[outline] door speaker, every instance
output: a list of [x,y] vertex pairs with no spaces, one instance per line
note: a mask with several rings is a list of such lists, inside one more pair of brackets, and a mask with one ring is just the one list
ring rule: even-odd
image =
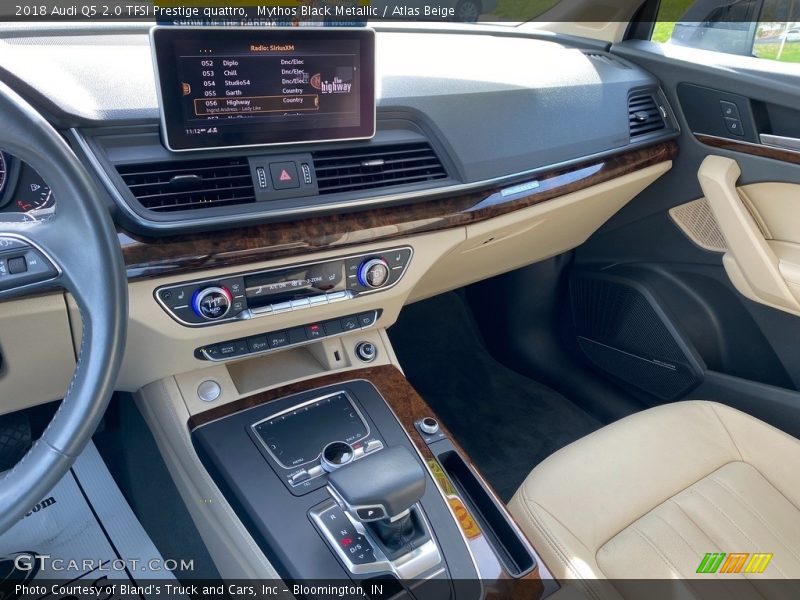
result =
[[673,323],[648,289],[636,282],[609,274],[575,273],[570,281],[571,306],[578,345],[588,360],[603,371],[662,400],[677,400],[701,382],[704,369],[701,360],[691,346],[681,337]]
[[714,252],[727,252],[727,245],[708,201],[704,197],[696,200],[671,208],[668,214],[685,235],[697,245],[706,250]]

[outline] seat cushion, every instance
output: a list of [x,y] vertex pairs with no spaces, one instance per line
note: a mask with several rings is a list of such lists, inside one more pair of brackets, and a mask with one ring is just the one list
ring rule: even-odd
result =
[[[717,403],[692,401],[661,406],[632,415],[593,433],[553,454],[533,470],[510,502],[510,509],[556,577],[574,579],[693,578],[706,552],[774,554],[761,577],[800,579],[800,441],[742,412]],[[742,573],[730,576],[759,577]]]

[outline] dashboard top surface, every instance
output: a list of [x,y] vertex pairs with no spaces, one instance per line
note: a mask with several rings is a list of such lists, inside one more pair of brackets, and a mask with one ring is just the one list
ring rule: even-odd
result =
[[[586,72],[587,59],[578,52],[555,42],[515,37],[434,33],[379,32],[377,64],[380,85],[376,92],[379,106],[390,106],[399,99],[530,88],[552,88],[563,84],[576,85],[596,83],[599,73]],[[0,67],[79,122],[127,122],[158,119],[158,104],[149,37],[146,31],[135,33],[123,31],[115,34],[91,33],[83,35],[64,34],[0,36]]]
[[[428,129],[450,152],[464,182],[482,180],[624,146],[628,141],[627,97],[632,88],[658,85],[649,74],[622,60],[569,47],[555,41],[481,34],[383,32],[376,35],[376,92],[379,121],[385,115],[405,117]],[[117,34],[18,36],[0,39],[0,65],[29,97],[35,100],[63,127],[85,127],[157,122],[159,116],[157,95],[148,34],[124,32]]]

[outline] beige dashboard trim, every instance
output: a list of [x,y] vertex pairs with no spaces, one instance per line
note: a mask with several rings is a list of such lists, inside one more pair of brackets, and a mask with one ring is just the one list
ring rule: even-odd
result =
[[0,414],[8,413],[62,397],[66,391],[75,367],[75,354],[71,336],[69,318],[63,294],[52,294],[0,303],[0,354],[2,361],[0,368]]
[[143,388],[135,400],[154,436],[161,454],[196,526],[219,572],[223,579],[279,579],[278,575],[201,463],[192,445],[188,429],[186,425],[189,415],[174,378],[166,378]]
[[[190,279],[224,277],[238,272],[293,264],[296,260],[286,258],[215,269],[184,275],[141,280],[129,283],[130,299],[128,341],[116,389],[134,392],[146,385],[170,377],[210,369],[213,365],[194,357],[194,350],[201,346],[380,308],[383,312],[375,328],[386,328],[393,324],[405,304],[553,256],[578,246],[622,206],[671,167],[671,161],[667,160],[511,213],[467,225],[369,243],[350,246],[348,252],[379,252],[383,249],[407,245],[414,249],[414,256],[401,282],[391,289],[314,309],[198,329],[184,327],[174,321],[157,303],[152,293],[156,287]],[[0,329],[0,350],[14,362],[0,379],[0,397],[5,404],[0,410],[14,410],[61,397],[74,367],[74,348],[69,347],[70,330],[80,332],[80,316],[73,302],[68,298],[68,315],[61,295],[61,312],[51,304],[43,321],[38,316],[44,307],[31,298],[0,304],[0,320],[15,324]],[[334,342],[310,345],[300,354],[291,349],[273,355],[287,354],[282,360],[301,375],[308,364],[332,366]],[[14,358],[23,348],[14,348],[13,342],[25,336],[43,341],[48,369],[44,377],[40,368],[42,355]],[[261,382],[247,382],[246,369],[234,361],[228,372],[240,374],[238,383],[248,390]],[[341,249],[303,255],[303,261],[331,259],[342,254]],[[351,340],[340,342],[348,352]]]

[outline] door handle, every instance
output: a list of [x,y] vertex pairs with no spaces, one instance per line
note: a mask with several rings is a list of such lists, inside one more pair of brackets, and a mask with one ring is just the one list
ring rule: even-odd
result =
[[791,137],[768,134],[761,133],[759,137],[762,144],[764,145],[786,149],[792,151],[800,151],[800,138]]
[[731,280],[739,291],[752,300],[791,312],[800,314],[800,304],[781,273],[779,258],[764,235],[736,189],[736,183],[741,174],[739,166],[734,160],[725,157],[710,155],[704,160],[698,172],[698,179],[727,244],[728,250],[723,259],[724,266]]

